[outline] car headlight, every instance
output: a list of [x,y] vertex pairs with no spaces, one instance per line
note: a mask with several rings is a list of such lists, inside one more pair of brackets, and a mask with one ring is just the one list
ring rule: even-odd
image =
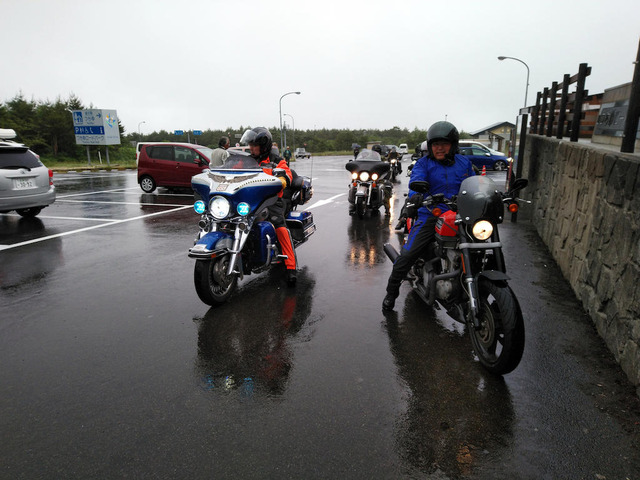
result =
[[482,241],[486,240],[492,236],[493,230],[493,226],[490,222],[485,220],[477,221],[473,226],[472,231],[473,236],[477,239]]
[[228,200],[224,197],[220,196],[214,196],[211,200],[209,204],[209,209],[211,214],[214,218],[218,220],[226,218],[228,216],[230,209],[230,204]]
[[369,173],[367,172],[361,172],[359,176],[360,180],[364,182],[368,181],[369,179]]
[[249,204],[245,202],[240,202],[237,207],[237,211],[239,215],[244,216],[248,215],[250,208]]

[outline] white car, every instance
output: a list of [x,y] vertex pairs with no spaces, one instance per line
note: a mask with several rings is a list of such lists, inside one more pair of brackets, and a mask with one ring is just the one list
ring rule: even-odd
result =
[[403,154],[403,155],[408,153],[408,146],[406,143],[402,143],[399,145],[398,152],[399,154]]
[[14,210],[23,217],[33,217],[39,214],[42,209],[55,201],[55,188],[53,184],[53,171],[44,166],[37,155],[22,144],[11,141],[16,135],[14,131],[9,129],[0,129],[0,213],[6,213]]

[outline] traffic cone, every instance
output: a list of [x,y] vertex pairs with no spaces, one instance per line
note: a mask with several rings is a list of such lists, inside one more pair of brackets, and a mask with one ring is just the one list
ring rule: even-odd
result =
[[486,165],[483,165],[482,171],[481,175],[484,176],[486,176]]

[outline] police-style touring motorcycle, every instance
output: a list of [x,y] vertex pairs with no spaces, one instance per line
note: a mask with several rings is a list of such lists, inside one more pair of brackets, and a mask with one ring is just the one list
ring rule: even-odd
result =
[[[188,255],[196,260],[194,270],[195,289],[200,299],[209,306],[224,303],[235,290],[238,280],[249,274],[262,272],[283,262],[285,257],[282,253],[273,224],[268,219],[268,207],[277,201],[282,185],[276,168],[273,176],[264,172],[255,159],[247,155],[231,154],[221,167],[213,167],[209,170],[192,178],[192,187],[197,199],[194,204],[195,211],[201,215],[198,234]],[[285,219],[293,241],[294,248],[307,241],[316,229],[311,211],[296,211],[297,206],[307,203],[313,194],[310,177],[296,175],[292,170],[294,177],[292,184],[286,189],[283,197],[287,206]]]

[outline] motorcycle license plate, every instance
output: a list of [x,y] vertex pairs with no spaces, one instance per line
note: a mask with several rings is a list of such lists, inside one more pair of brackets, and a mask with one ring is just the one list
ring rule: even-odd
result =
[[229,184],[222,183],[217,186],[216,191],[226,191],[229,185]]

